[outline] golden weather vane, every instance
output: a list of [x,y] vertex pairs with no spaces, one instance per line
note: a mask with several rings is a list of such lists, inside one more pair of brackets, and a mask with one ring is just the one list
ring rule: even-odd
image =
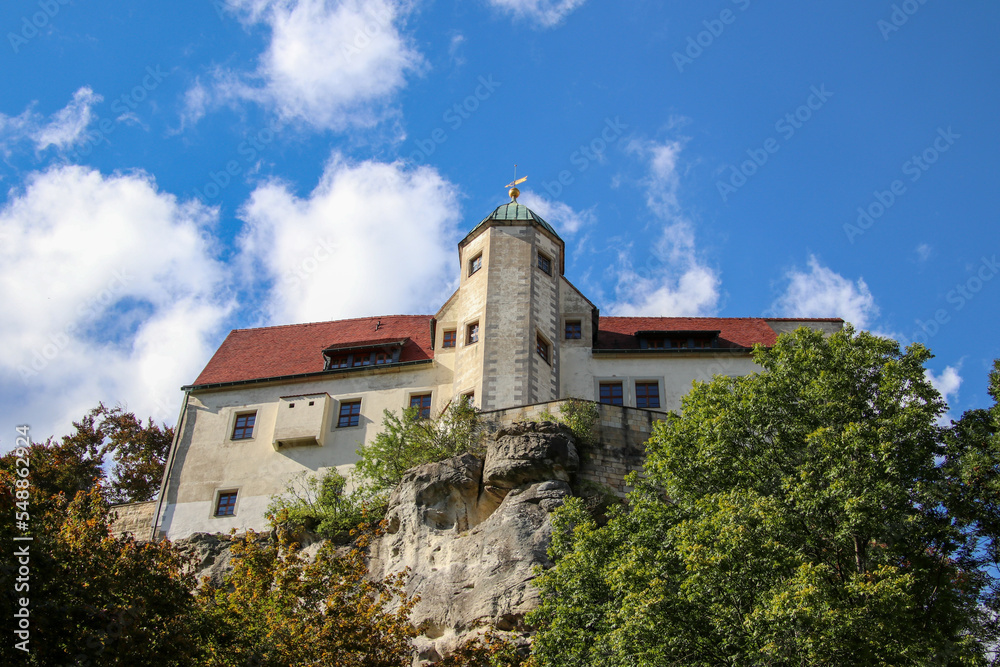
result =
[[516,202],[518,195],[519,197],[520,192],[516,186],[526,181],[527,180],[527,176],[517,179],[517,166],[515,163],[514,168],[514,175],[515,179],[510,183],[505,186],[508,190],[508,194],[511,196],[512,200]]

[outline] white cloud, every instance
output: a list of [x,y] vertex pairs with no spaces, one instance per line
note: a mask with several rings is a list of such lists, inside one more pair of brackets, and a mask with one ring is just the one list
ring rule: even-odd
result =
[[928,244],[924,243],[917,246],[916,250],[919,260],[922,262],[926,261],[932,253],[932,247]]
[[51,145],[61,150],[77,145],[85,138],[86,129],[95,118],[91,108],[104,99],[88,87],[84,87],[77,90],[69,104],[52,116],[50,122],[39,129],[34,135],[37,150],[43,150]]
[[794,268],[787,272],[788,285],[785,291],[772,305],[772,309],[778,316],[795,317],[840,317],[860,328],[868,328],[879,313],[875,300],[864,280],[860,278],[854,282],[821,265],[815,255],[808,259],[809,271],[804,272]]
[[552,225],[560,235],[570,236],[574,235],[583,227],[594,223],[596,218],[592,209],[581,211],[577,211],[563,202],[550,200],[531,191],[524,191],[519,197],[518,201],[531,209],[547,222]]
[[[384,103],[405,85],[407,74],[422,67],[423,58],[399,30],[412,10],[412,0],[228,0],[228,5],[248,26],[263,24],[270,30],[270,42],[253,73],[216,71],[212,96],[215,103],[245,98],[272,107],[284,121],[305,123],[317,128],[343,129],[353,126],[372,126],[388,113]],[[186,118],[199,118],[208,104],[207,95],[197,85],[187,97]]]
[[275,323],[308,322],[378,314],[432,312],[442,303],[454,278],[455,234],[458,221],[457,189],[430,167],[407,168],[400,162],[389,164],[370,161],[353,163],[334,153],[317,186],[304,200],[294,195],[285,184],[274,182],[257,187],[240,213],[246,224],[240,243],[248,279],[256,278],[265,292],[262,320]]
[[62,166],[31,174],[22,189],[11,191],[0,212],[0,300],[5,305],[0,324],[0,388],[4,434],[13,433],[13,424],[30,423],[36,438],[67,433],[71,423],[100,401],[110,404],[125,403],[140,416],[173,422],[182,396],[177,388],[193,380],[211,354],[222,322],[229,310],[225,273],[206,234],[217,213],[195,202],[180,202],[172,195],[158,191],[152,179],[143,173],[106,176],[84,167]]
[[929,369],[925,370],[925,374],[928,379],[946,401],[950,402],[958,398],[958,392],[963,380],[959,373],[960,369],[952,366],[947,366],[940,375],[936,375]]
[[9,154],[14,145],[25,140],[33,141],[36,149],[40,151],[52,146],[61,151],[83,143],[87,138],[86,133],[89,126],[96,118],[92,107],[104,100],[89,87],[84,86],[76,91],[67,106],[54,113],[47,121],[33,109],[34,104],[17,116],[11,117],[0,114],[0,148],[5,154]]
[[696,248],[693,223],[680,211],[678,193],[680,185],[678,171],[682,143],[675,141],[661,143],[633,141],[629,146],[629,151],[647,161],[647,174],[643,182],[646,189],[647,205],[664,223],[660,236],[649,253],[644,266],[636,267],[630,258],[632,247],[624,247],[619,253],[618,282],[616,286],[616,301],[610,310],[617,315],[682,316],[702,316],[715,314],[718,308],[720,280],[717,272],[703,262]]
[[519,19],[538,22],[541,27],[549,28],[558,25],[566,16],[579,7],[583,5],[586,0],[488,0],[490,4],[513,15]]

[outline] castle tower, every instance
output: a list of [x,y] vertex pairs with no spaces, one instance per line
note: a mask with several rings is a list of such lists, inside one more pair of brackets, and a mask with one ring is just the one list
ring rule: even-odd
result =
[[455,396],[472,394],[477,407],[488,410],[555,400],[560,395],[560,286],[565,267],[565,244],[552,227],[534,212],[515,200],[519,193],[514,187],[511,201],[498,207],[478,224],[459,244],[461,277],[459,289],[436,316],[436,359],[445,364],[449,358],[448,352],[453,350],[454,392]]

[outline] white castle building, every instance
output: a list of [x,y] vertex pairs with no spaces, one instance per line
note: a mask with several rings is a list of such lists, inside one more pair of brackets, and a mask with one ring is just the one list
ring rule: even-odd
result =
[[467,395],[483,412],[573,398],[661,413],[677,409],[694,380],[709,380],[714,374],[744,375],[757,369],[750,356],[754,344],[772,345],[779,333],[804,325],[832,332],[843,326],[840,319],[803,319],[648,317],[607,317],[565,278],[565,244],[552,227],[517,200],[516,188],[511,201],[498,207],[471,230],[458,246],[461,275],[459,288],[434,315],[395,315],[232,331],[186,392],[159,499],[152,508],[153,534],[175,539],[195,533],[266,528],[265,508],[295,475],[337,469],[346,476],[357,459],[356,451],[377,434],[385,410],[418,406],[426,416],[437,416],[456,398]]

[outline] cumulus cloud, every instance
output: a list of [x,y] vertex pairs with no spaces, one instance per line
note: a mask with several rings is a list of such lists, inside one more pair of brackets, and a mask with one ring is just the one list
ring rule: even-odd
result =
[[584,227],[593,224],[596,219],[593,210],[577,211],[564,202],[550,200],[543,196],[531,191],[524,191],[520,196],[518,201],[531,209],[547,222],[552,225],[561,236],[573,236]]
[[574,10],[583,5],[586,0],[488,0],[491,5],[510,14],[519,19],[535,22],[542,27],[549,28],[557,25]]
[[456,229],[459,221],[456,188],[430,167],[408,168],[401,163],[351,162],[336,153],[330,159],[316,188],[305,198],[296,197],[284,183],[273,182],[258,186],[240,213],[246,224],[240,247],[249,278],[258,280],[263,297],[262,322],[279,323],[316,321],[377,314],[431,312],[441,305],[454,278]]
[[810,256],[808,261],[809,271],[804,271],[794,268],[788,271],[784,278],[789,282],[784,292],[772,305],[772,309],[778,316],[795,317],[840,317],[860,328],[869,328],[880,312],[873,296],[864,280],[859,278],[855,283],[822,265],[815,256]]
[[946,401],[950,402],[958,398],[958,392],[963,380],[959,373],[960,369],[952,366],[947,366],[939,375],[935,375],[930,369],[926,370],[925,374],[927,378],[938,391]]
[[707,265],[697,251],[693,224],[679,209],[679,158],[683,145],[676,141],[661,142],[632,142],[628,150],[645,160],[648,169],[644,180],[648,207],[664,224],[643,266],[637,266],[632,259],[632,247],[625,247],[620,251],[615,303],[610,308],[615,315],[699,316],[714,315],[718,308],[720,281],[717,271]]
[[211,105],[242,98],[272,107],[284,121],[299,122],[321,129],[343,129],[348,127],[373,125],[387,113],[383,104],[405,85],[407,74],[423,66],[423,58],[400,29],[413,8],[411,0],[228,0],[227,7],[249,26],[263,25],[271,32],[268,47],[260,57],[255,72],[215,71],[211,92],[200,82],[187,97],[186,119],[195,120]]
[[0,114],[0,149],[7,155],[16,144],[26,140],[33,142],[36,149],[40,151],[52,146],[59,150],[65,150],[81,144],[87,139],[87,128],[96,118],[92,108],[104,99],[90,88],[85,86],[76,91],[67,106],[52,114],[47,120],[33,109],[33,105],[17,116],[11,117]]
[[5,433],[13,433],[13,424],[31,424],[36,439],[68,432],[71,423],[100,401],[110,404],[124,403],[140,416],[173,421],[179,408],[179,387],[194,378],[212,352],[223,321],[229,311],[225,274],[208,239],[208,228],[215,222],[216,212],[194,202],[183,202],[158,190],[151,177],[141,173],[105,175],[83,167],[63,166],[32,174],[21,189],[11,191],[0,211],[0,296],[5,310],[0,322],[0,392]]

